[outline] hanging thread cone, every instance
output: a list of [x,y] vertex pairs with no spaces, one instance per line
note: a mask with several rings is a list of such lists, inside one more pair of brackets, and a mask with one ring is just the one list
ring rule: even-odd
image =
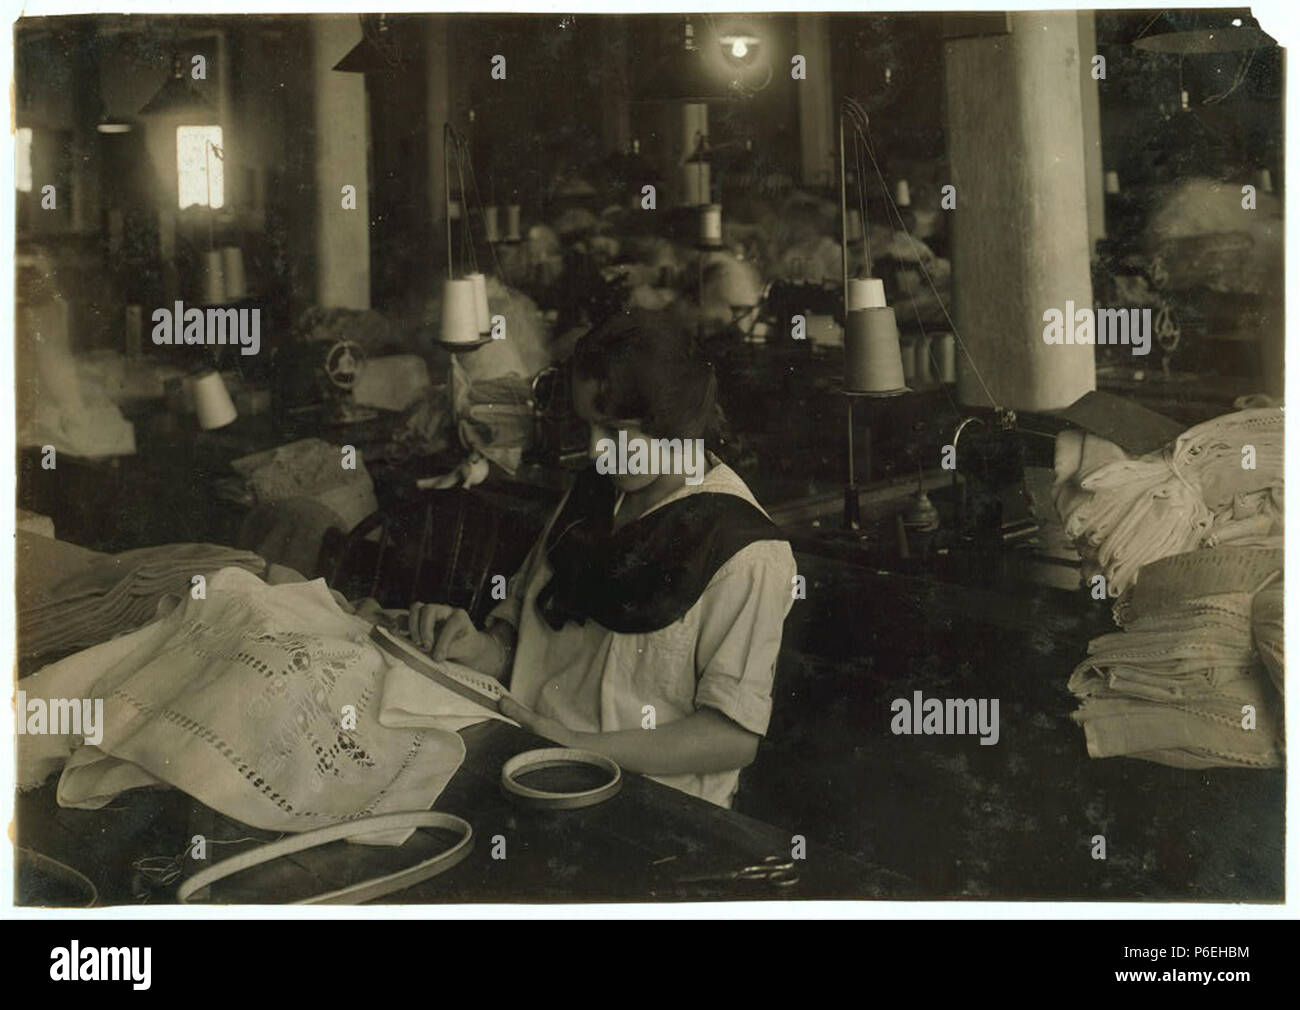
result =
[[848,308],[850,312],[862,309],[873,308],[881,308],[886,306],[886,300],[883,280],[876,278],[851,278],[849,282],[848,301]]
[[474,285],[475,305],[475,316],[478,333],[483,336],[489,332],[491,326],[485,274],[480,273],[472,273],[466,278]]
[[849,311],[845,337],[845,366],[844,383],[847,390],[858,392],[892,392],[904,388],[905,384],[898,329],[894,309],[890,307],[876,307]]
[[486,237],[489,242],[498,242],[500,238],[499,231],[499,209],[496,205],[488,206],[484,208]]
[[474,343],[479,339],[478,318],[476,306],[475,285],[470,279],[445,281],[444,285],[441,324],[441,335],[443,341],[451,343]]
[[197,416],[200,427],[205,430],[211,430],[222,427],[234,421],[238,415],[227,388],[219,372],[213,370],[204,373],[194,379],[192,388]]

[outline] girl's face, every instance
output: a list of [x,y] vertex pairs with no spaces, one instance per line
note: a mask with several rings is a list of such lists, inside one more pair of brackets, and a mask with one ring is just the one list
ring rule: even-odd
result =
[[[577,378],[573,384],[573,402],[576,414],[589,426],[588,455],[594,462],[608,446],[601,447],[603,439],[613,443],[615,455],[619,444],[620,431],[625,432],[629,457],[637,440],[647,443],[645,452],[649,452],[648,437],[642,430],[639,421],[630,419],[616,419],[604,417],[596,408],[595,401],[600,388],[596,381]],[[642,490],[662,479],[663,475],[649,474],[629,474],[616,472],[611,476],[615,484],[622,492],[633,492]]]

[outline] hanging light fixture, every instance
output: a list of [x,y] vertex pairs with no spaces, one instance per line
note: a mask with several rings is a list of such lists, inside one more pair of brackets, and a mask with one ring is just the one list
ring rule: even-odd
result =
[[709,59],[696,42],[694,25],[690,19],[684,19],[680,45],[674,47],[670,53],[651,73],[637,96],[641,101],[674,101],[701,102],[727,100],[737,97],[729,89],[725,73]]
[[385,13],[372,16],[360,15],[359,19],[363,38],[331,69],[336,71],[354,73],[374,73],[394,71],[401,68],[410,56]]
[[762,40],[756,35],[733,32],[722,34],[717,38],[724,56],[730,61],[745,66],[753,64],[758,58]]
[[104,103],[101,100],[96,123],[96,131],[101,134],[123,134],[131,132],[134,125],[124,117],[114,116],[109,113]]
[[[196,90],[190,85],[185,76],[182,58],[179,54],[173,54],[171,75],[140,111],[141,115],[179,116],[196,115],[210,116],[212,112],[211,104]],[[122,132],[115,130],[108,130],[100,132]]]
[[1258,21],[1250,15],[1249,9],[1191,9],[1163,11],[1151,24],[1148,30],[1131,44],[1142,51],[1179,55],[1201,55],[1250,51],[1261,46],[1276,46],[1276,41],[1261,30]]

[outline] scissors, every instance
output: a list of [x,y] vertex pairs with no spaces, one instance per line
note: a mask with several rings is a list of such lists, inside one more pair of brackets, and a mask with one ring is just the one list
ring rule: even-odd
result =
[[721,883],[733,881],[751,881],[765,883],[774,888],[787,888],[796,885],[800,878],[792,861],[782,861],[782,857],[774,855],[763,858],[762,863],[746,866],[733,871],[677,879],[677,884],[694,884]]

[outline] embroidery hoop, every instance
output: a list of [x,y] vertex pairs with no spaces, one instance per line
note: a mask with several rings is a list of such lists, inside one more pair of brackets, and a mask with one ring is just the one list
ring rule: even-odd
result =
[[337,890],[314,895],[291,903],[296,905],[331,904],[357,904],[401,890],[451,869],[466,858],[473,850],[473,830],[468,822],[454,815],[429,811],[414,811],[378,815],[317,829],[267,844],[223,860],[189,877],[177,890],[177,900],[184,905],[198,891],[221,879],[280,857],[320,846],[337,840],[402,828],[432,827],[454,831],[462,837],[451,848],[414,866]]
[[[501,771],[501,785],[504,792],[512,799],[526,806],[538,809],[565,810],[579,809],[602,803],[616,795],[621,790],[622,774],[619,765],[610,758],[593,752],[560,747],[535,749],[512,757],[503,764]],[[570,766],[575,764],[597,767],[612,775],[610,781],[592,789],[573,792],[557,792],[532,788],[517,781],[519,775],[554,767]]]

